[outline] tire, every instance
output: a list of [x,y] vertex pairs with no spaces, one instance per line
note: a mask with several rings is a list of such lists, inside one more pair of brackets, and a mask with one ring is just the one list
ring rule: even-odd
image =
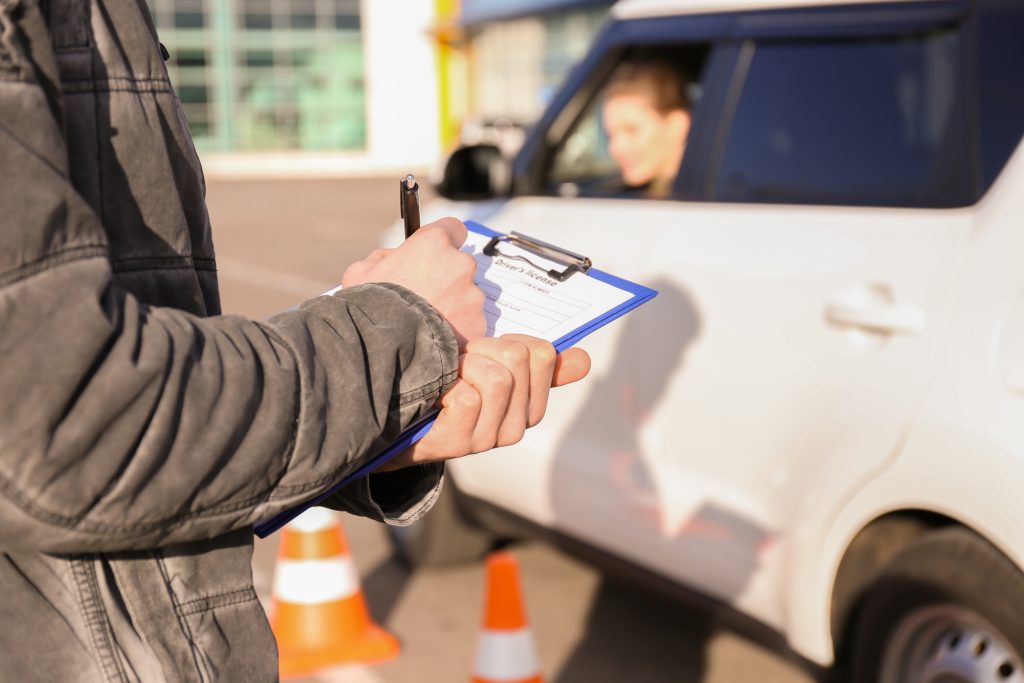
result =
[[1024,683],[1024,576],[1009,559],[980,537],[963,527],[947,527],[926,533],[903,550],[886,569],[864,603],[855,632],[850,655],[851,683]]
[[415,569],[473,562],[481,559],[496,545],[496,539],[492,534],[472,521],[459,505],[459,493],[448,474],[437,501],[425,516],[410,526],[402,527],[388,526],[389,536],[393,547],[400,560],[409,567]]

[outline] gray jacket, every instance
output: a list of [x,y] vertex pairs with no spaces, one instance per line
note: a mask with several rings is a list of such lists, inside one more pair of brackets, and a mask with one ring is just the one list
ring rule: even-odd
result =
[[[358,466],[429,408],[457,377],[457,346],[451,329],[424,300],[398,286],[366,285],[308,302],[265,323],[220,314],[214,258],[200,168],[167,74],[144,0],[0,0],[0,591],[0,679],[7,681],[264,681],[276,679],[276,648],[251,583],[252,525],[315,495]],[[332,506],[398,524],[410,522],[432,503],[440,483],[440,465],[371,476],[332,498]]]

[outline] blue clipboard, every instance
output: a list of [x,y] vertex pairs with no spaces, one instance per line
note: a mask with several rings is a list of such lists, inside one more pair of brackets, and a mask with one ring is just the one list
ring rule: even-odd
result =
[[[317,505],[344,487],[362,478],[424,437],[436,420],[439,410],[435,410],[404,431],[398,439],[380,453],[325,492],[310,500],[280,513],[269,519],[254,526],[254,533],[262,539],[275,532],[307,509]],[[618,277],[589,266],[585,271],[578,271],[572,276],[591,277],[632,294],[626,301],[596,317],[553,342],[555,349],[560,352],[573,346],[588,335],[657,296],[657,291]],[[471,231],[492,238],[503,238],[507,236],[474,221],[467,221],[466,226]],[[536,242],[550,249],[556,247],[537,241]],[[576,255],[564,250],[566,254]]]

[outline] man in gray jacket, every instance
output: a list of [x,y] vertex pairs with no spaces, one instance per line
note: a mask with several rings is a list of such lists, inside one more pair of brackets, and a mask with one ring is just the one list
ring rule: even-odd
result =
[[443,460],[513,442],[542,416],[549,386],[585,375],[588,361],[583,353],[556,358],[550,345],[529,338],[483,339],[482,297],[471,283],[473,264],[457,251],[466,229],[454,219],[426,227],[396,250],[381,250],[346,271],[342,293],[316,298],[265,323],[221,315],[201,172],[143,0],[0,0],[0,588],[0,679],[7,681],[268,681],[276,679],[276,648],[251,582],[252,525],[319,493],[367,460],[440,400],[444,410],[432,433],[384,472],[371,475],[331,498],[331,506],[394,524],[410,523],[428,508],[440,487]]

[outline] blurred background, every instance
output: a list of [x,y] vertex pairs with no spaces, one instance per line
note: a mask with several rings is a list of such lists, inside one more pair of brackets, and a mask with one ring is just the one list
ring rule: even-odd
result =
[[373,3],[356,0],[149,0],[160,38],[170,52],[168,67],[207,171],[259,175],[274,170],[312,173],[373,172],[429,165],[463,136],[471,140],[485,127],[528,123],[536,118],[570,67],[585,52],[612,4],[607,0],[528,0],[501,2],[493,0],[401,0]]

